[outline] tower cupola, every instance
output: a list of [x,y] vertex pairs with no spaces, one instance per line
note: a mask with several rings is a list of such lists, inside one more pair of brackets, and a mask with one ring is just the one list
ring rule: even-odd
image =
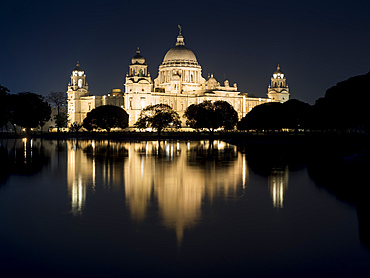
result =
[[145,58],[140,54],[140,50],[138,46],[135,56],[131,59],[131,63],[132,65],[137,64],[145,64]]
[[147,65],[145,62],[145,58],[141,55],[139,47],[138,46],[135,56],[131,59],[131,63],[129,66],[129,71],[128,76],[131,77],[147,77],[148,75]]
[[278,63],[276,71],[272,74],[271,81],[268,87],[268,97],[274,102],[280,102],[282,103],[288,100],[289,100],[289,88],[287,84],[285,75],[281,70],[279,65]]
[[71,86],[72,90],[83,89],[88,90],[88,85],[86,81],[86,76],[80,65],[78,60],[75,68],[72,72],[71,79],[69,86]]

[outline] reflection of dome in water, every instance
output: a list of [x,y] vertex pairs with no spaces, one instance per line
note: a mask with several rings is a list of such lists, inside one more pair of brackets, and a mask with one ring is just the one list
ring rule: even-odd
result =
[[179,35],[177,38],[176,46],[170,49],[166,54],[163,60],[162,65],[173,64],[181,64],[198,65],[197,59],[195,55],[191,50],[186,47],[185,46],[184,39],[182,35]]

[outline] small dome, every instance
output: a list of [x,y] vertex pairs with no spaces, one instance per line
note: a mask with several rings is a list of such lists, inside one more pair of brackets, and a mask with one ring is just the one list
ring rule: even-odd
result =
[[280,67],[278,63],[277,70],[273,73],[276,74],[280,74],[278,73],[283,74],[284,74],[280,69]]
[[111,93],[109,93],[113,96],[123,96],[122,90],[120,89],[111,89]]
[[213,74],[211,74],[207,81],[206,81],[208,85],[217,85],[218,84],[217,80],[213,77]]
[[139,47],[138,46],[135,56],[132,58],[131,63],[134,64],[145,64],[145,59],[140,53]]
[[80,66],[79,61],[77,61],[76,68],[72,71],[83,71]]

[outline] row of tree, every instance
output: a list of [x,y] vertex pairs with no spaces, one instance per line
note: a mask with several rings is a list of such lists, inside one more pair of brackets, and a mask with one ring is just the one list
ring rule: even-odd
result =
[[[238,120],[237,113],[231,105],[224,101],[217,101],[213,103],[210,101],[205,101],[197,105],[193,104],[188,107],[185,112],[186,124],[190,127],[199,130],[206,129],[212,132],[221,127],[227,130],[233,130]],[[74,124],[72,128],[77,129],[82,126],[89,131],[96,129],[104,129],[109,132],[112,128],[124,128],[128,126],[129,115],[122,109],[115,106],[106,105],[98,107],[88,113],[81,126]],[[134,126],[141,129],[153,129],[160,133],[164,128],[172,128],[176,129],[181,127],[181,123],[180,116],[168,104],[159,104],[155,105],[149,105],[142,110],[138,120]]]

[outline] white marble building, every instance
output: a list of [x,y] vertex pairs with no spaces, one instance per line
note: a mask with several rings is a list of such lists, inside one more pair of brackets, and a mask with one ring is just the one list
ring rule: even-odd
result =
[[194,53],[186,47],[180,28],[175,45],[165,55],[163,61],[158,69],[158,75],[153,82],[145,60],[138,48],[129,66],[129,71],[126,76],[125,83],[124,95],[118,90],[104,96],[90,96],[84,72],[79,65],[72,71],[71,81],[68,87],[68,103],[69,123],[82,122],[87,113],[92,109],[101,105],[111,104],[124,108],[130,117],[128,126],[133,126],[139,117],[141,110],[147,106],[161,103],[170,105],[180,116],[185,124],[185,120],[182,116],[188,106],[208,100],[214,101],[221,100],[229,102],[238,113],[239,120],[254,107],[261,104],[273,101],[278,102],[286,102],[289,98],[289,89],[284,75],[278,66],[271,79],[271,83],[268,88],[267,98],[249,97],[247,93],[238,92],[237,83],[230,86],[229,81],[225,80],[222,86],[211,74],[206,80],[202,75],[202,69]]

